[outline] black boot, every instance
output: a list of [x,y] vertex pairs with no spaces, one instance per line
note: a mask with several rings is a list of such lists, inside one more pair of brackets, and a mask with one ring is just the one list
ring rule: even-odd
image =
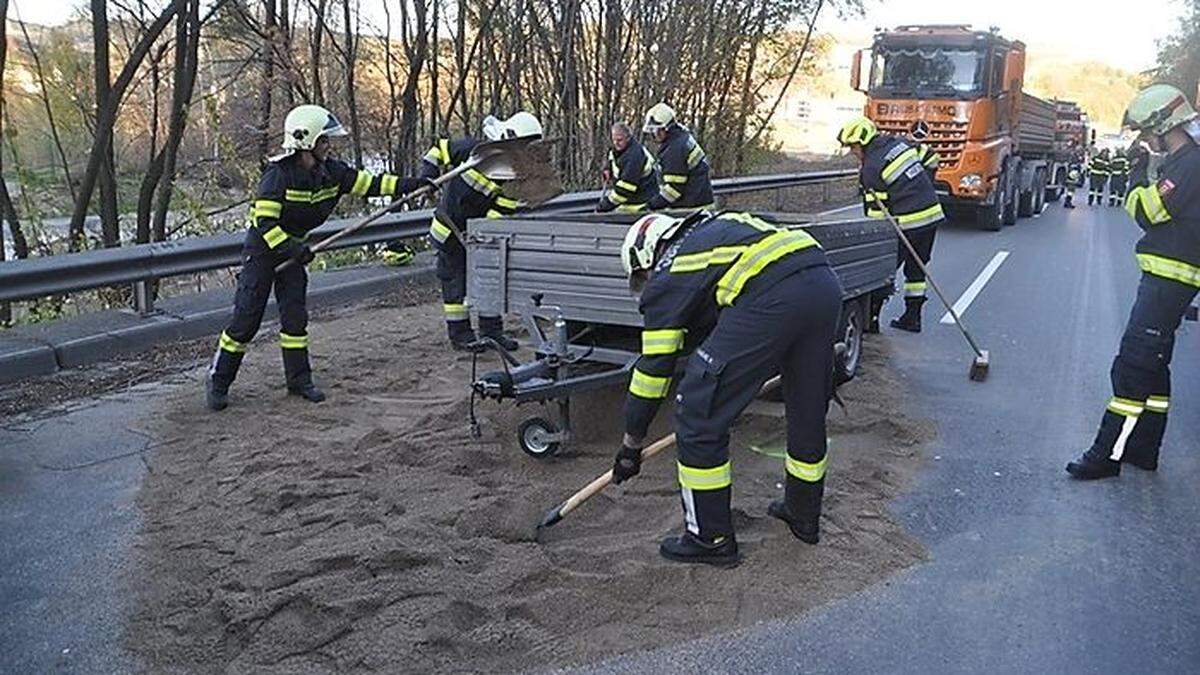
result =
[[1123,464],[1129,464],[1141,469],[1148,471],[1156,471],[1158,467],[1158,455],[1157,451],[1152,452],[1148,451],[1142,452],[1127,449],[1119,462]]
[[313,383],[308,351],[307,347],[299,348],[288,347],[281,350],[283,358],[288,394],[298,396],[315,403],[323,402],[326,398],[323,392],[315,387]]
[[879,320],[882,307],[886,299],[886,295],[873,294],[870,299],[869,316],[865,332],[871,334],[878,334],[880,331],[880,325]]
[[483,351],[484,347],[479,341],[475,332],[471,327],[469,320],[456,320],[452,321],[447,321],[448,336],[453,349],[459,351],[477,353]]
[[1097,458],[1089,452],[1083,454],[1076,460],[1069,463],[1066,467],[1067,472],[1073,477],[1080,480],[1093,480],[1119,476],[1120,470],[1120,463],[1107,458]]
[[1063,204],[1064,208],[1073,209],[1076,207],[1073,203],[1073,198],[1069,194],[1064,198],[1064,202]]
[[501,317],[495,316],[479,316],[480,339],[490,339],[494,341],[503,349],[510,352],[517,350],[520,345],[512,338],[503,334],[503,321]]
[[732,567],[737,565],[740,561],[736,540],[733,534],[717,537],[712,541],[707,541],[686,530],[682,535],[676,536],[672,535],[664,538],[660,545],[660,555],[669,560],[685,563],[700,563],[723,567]]
[[224,410],[228,405],[228,387],[216,385],[211,375],[206,380],[206,403],[209,409],[216,411]]
[[220,339],[220,344],[214,358],[206,379],[206,404],[211,410],[218,411],[225,409],[228,405],[228,391],[237,374],[244,357],[245,344],[237,342],[223,333]]
[[311,382],[303,384],[288,387],[288,394],[301,397],[311,402],[318,403],[323,402],[326,398],[325,394],[313,384]]
[[789,474],[787,480],[784,499],[772,502],[768,508],[768,515],[784,521],[796,538],[806,543],[814,545],[819,542],[819,524],[823,494],[823,479],[816,482],[803,481]]
[[900,317],[892,320],[890,325],[894,328],[914,333],[920,333],[922,329],[921,320],[921,308],[925,301],[925,297],[905,297],[906,310]]

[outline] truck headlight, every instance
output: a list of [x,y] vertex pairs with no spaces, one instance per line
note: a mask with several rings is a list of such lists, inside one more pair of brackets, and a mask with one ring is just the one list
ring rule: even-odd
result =
[[972,174],[967,174],[961,177],[960,182],[960,188],[967,189],[981,189],[983,182],[981,174],[971,173]]

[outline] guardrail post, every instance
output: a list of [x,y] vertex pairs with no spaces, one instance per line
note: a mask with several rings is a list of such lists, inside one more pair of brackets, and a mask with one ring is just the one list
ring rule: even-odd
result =
[[147,316],[153,314],[157,311],[154,306],[154,302],[153,295],[151,291],[151,280],[147,279],[136,281],[133,287],[134,295],[135,309],[140,316]]

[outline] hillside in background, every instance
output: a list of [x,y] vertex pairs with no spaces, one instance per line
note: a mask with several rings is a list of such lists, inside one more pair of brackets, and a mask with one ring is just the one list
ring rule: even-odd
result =
[[1026,86],[1029,92],[1042,98],[1059,98],[1077,102],[1088,112],[1093,124],[1102,132],[1118,132],[1125,107],[1141,86],[1141,75],[1099,62],[1074,60],[1067,54],[1030,46],[1027,62]]

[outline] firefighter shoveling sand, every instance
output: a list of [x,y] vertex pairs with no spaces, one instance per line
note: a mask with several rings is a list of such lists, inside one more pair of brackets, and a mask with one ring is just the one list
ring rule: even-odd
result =
[[246,367],[257,371],[236,393],[235,407],[217,417],[203,414],[192,383],[175,387],[143,428],[164,439],[180,439],[153,453],[138,501],[145,521],[128,581],[134,602],[125,641],[150,669],[304,670],[496,671],[581,663],[795,614],[855,591],[920,560],[924,551],[888,514],[887,504],[919,466],[919,446],[931,437],[929,426],[898,415],[901,387],[890,377],[878,340],[868,343],[864,373],[844,389],[851,415],[831,411],[831,459],[822,544],[804,547],[765,512],[784,475],[779,459],[744,450],[748,445],[779,445],[783,432],[774,404],[758,404],[743,416],[734,434],[734,515],[746,560],[735,570],[681,568],[658,557],[657,541],[681,520],[671,452],[647,463],[638,479],[606,491],[534,544],[535,527],[545,507],[607,468],[619,436],[622,390],[577,397],[577,442],[558,459],[537,463],[515,447],[515,425],[531,411],[482,407],[483,438],[472,438],[466,421],[470,360],[445,349],[439,305],[430,306],[369,308],[322,323],[311,332],[330,400],[317,406],[283,395],[270,345],[253,345]]

